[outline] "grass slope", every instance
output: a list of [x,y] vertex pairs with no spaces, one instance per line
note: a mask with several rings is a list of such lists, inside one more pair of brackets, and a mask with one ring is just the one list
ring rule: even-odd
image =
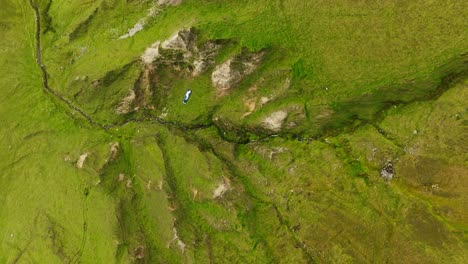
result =
[[[35,14],[29,1],[0,0],[0,92],[0,185],[0,263],[416,263],[462,263],[467,257],[466,175],[466,61],[465,4],[458,1],[371,2],[342,0],[337,2],[281,0],[277,1],[185,1],[177,7],[155,7],[154,1],[135,0],[67,1],[33,0],[39,11],[41,28],[36,33]],[[139,85],[145,69],[138,57],[155,41],[165,39],[180,28],[195,26],[199,45],[209,40],[222,40],[223,46],[214,60],[217,65],[239,53],[264,51],[266,55],[259,68],[223,97],[219,97],[210,79],[213,66],[196,78],[168,67],[159,69],[150,82],[151,92],[159,96],[150,102],[156,106],[125,115],[116,115],[115,108],[131,89]],[[277,137],[263,137],[274,133],[262,127],[264,118],[279,110],[289,111],[286,123],[295,125],[280,131]],[[52,93],[46,91],[36,55],[37,35],[41,41],[42,58]],[[380,170],[389,160],[394,163],[396,178],[387,183],[380,178]],[[248,100],[268,97],[269,101],[246,116]],[[144,21],[144,29],[127,39],[118,39],[140,21]],[[195,91],[189,103],[182,108],[181,97],[188,85]],[[88,122],[76,110],[83,111],[93,122]]]

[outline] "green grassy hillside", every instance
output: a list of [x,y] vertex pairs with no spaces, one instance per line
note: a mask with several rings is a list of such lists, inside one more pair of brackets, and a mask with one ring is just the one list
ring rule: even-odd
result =
[[[0,185],[0,263],[464,263],[468,256],[466,112],[468,63],[467,4],[459,1],[333,1],[260,0],[238,1],[216,0],[100,0],[96,1],[0,0]],[[181,100],[189,87],[193,92],[187,105]]]

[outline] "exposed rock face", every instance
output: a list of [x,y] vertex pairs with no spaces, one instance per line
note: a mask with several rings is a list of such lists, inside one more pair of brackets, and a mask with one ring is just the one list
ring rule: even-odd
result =
[[390,160],[381,170],[380,174],[382,178],[386,181],[390,181],[394,176],[395,175],[394,171],[393,164]]
[[285,119],[287,118],[288,114],[286,111],[281,110],[279,111],[273,112],[271,115],[264,119],[264,121],[262,123],[264,127],[275,132],[278,132],[281,128],[283,124]]
[[233,60],[231,59],[222,64],[217,66],[213,72],[211,77],[213,85],[219,89],[220,89],[224,90],[229,89],[235,84],[239,82],[242,76],[240,71],[236,69],[235,68],[233,64]]
[[161,1],[161,0],[158,2],[179,2],[177,3],[164,3],[158,4],[154,6],[149,10],[147,15],[139,20],[132,28],[128,29],[127,33],[120,36],[119,39],[125,39],[131,37],[132,37],[137,33],[143,30],[149,19],[156,16],[162,11],[163,7],[171,5],[177,5],[181,3],[181,0],[179,1]]
[[217,66],[213,72],[211,77],[213,85],[220,90],[229,90],[237,84],[242,80],[244,76],[251,74],[258,66],[264,53],[252,53],[244,52],[236,56]]
[[76,167],[80,169],[83,167],[84,163],[86,160],[89,154],[88,153],[84,153],[81,155],[80,156],[76,163]]
[[223,182],[219,184],[219,185],[213,192],[213,199],[215,199],[219,197],[222,197],[224,193],[231,189],[230,181],[228,178],[224,177],[223,178]]
[[182,0],[158,0],[157,3],[158,5],[175,6],[180,5],[182,2]]
[[123,39],[128,38],[133,36],[144,28],[144,23],[142,21],[138,21],[133,27],[128,30],[128,33],[125,34],[119,37],[119,39]]
[[124,98],[122,100],[118,107],[117,106],[116,112],[119,114],[126,114],[134,110],[132,106],[136,98],[136,95],[134,90],[129,90],[129,91],[128,95]]
[[156,41],[158,42],[153,43],[150,47],[146,49],[144,53],[141,57],[141,60],[146,64],[150,64],[152,63],[160,56],[159,51],[160,41]]
[[214,64],[214,60],[216,55],[221,47],[221,46],[218,42],[214,41],[207,41],[201,48],[196,59],[194,60],[193,64],[194,68],[192,74],[193,76],[197,76],[202,73],[210,66]]
[[170,67],[180,71],[180,65],[192,64],[193,56],[197,54],[198,50],[195,44],[196,40],[196,35],[193,28],[185,29],[185,28],[178,31],[166,40],[156,42],[146,49],[144,53],[141,57],[141,59],[146,66],[151,68],[159,66]]
[[195,39],[196,41],[196,36],[193,31],[193,27],[189,29],[182,29],[177,32],[170,37],[170,38],[166,40],[161,44],[161,48],[174,50],[185,51],[191,50],[193,47]]
[[208,67],[214,64],[214,59],[222,45],[221,46],[222,41],[208,41],[200,47],[197,47],[196,42],[197,36],[194,28],[182,28],[166,40],[156,42],[146,49],[141,59],[147,68],[168,67],[172,68],[177,71],[184,70],[190,72],[192,76],[197,76],[206,71]]

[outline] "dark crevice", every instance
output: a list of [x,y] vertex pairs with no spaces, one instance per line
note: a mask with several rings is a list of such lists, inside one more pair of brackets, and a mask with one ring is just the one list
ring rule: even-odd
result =
[[386,131],[378,125],[374,123],[372,125],[380,135],[381,135],[387,140],[393,143],[393,144],[401,149],[404,149],[404,145],[398,141],[398,140],[395,136],[390,133]]

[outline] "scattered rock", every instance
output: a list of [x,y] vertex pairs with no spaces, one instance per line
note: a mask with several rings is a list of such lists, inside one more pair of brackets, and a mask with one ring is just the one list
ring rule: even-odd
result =
[[285,119],[287,118],[288,114],[286,111],[281,110],[279,111],[273,112],[271,115],[264,119],[264,120],[262,123],[264,127],[270,130],[277,132],[280,130]]
[[136,259],[140,260],[144,258],[145,257],[144,252],[144,248],[145,250],[144,246],[140,246],[142,245],[139,246],[134,249],[134,255]]
[[260,155],[264,158],[269,158],[267,159],[273,160],[274,156],[278,154],[285,153],[288,151],[288,148],[284,147],[267,147],[261,144],[257,144],[259,145],[253,145],[253,149]]
[[274,155],[283,153],[287,151],[288,151],[288,149],[284,147],[273,147],[270,152],[268,156],[269,159],[272,160],[274,156]]
[[84,163],[87,158],[89,154],[90,153],[84,153],[81,155],[80,156],[76,163],[76,167],[80,169],[83,167]]
[[115,111],[119,114],[126,114],[134,110],[134,109],[132,106],[135,101],[136,97],[135,91],[131,89],[125,98],[122,99],[122,100]]
[[292,229],[293,232],[298,232],[301,228],[301,224],[300,223],[298,224],[293,226]]
[[64,157],[64,161],[66,162],[70,162],[72,160],[70,156],[68,155],[70,154],[66,154]]
[[395,176],[394,171],[393,164],[390,160],[381,170],[380,173],[381,177],[386,181],[389,181]]

